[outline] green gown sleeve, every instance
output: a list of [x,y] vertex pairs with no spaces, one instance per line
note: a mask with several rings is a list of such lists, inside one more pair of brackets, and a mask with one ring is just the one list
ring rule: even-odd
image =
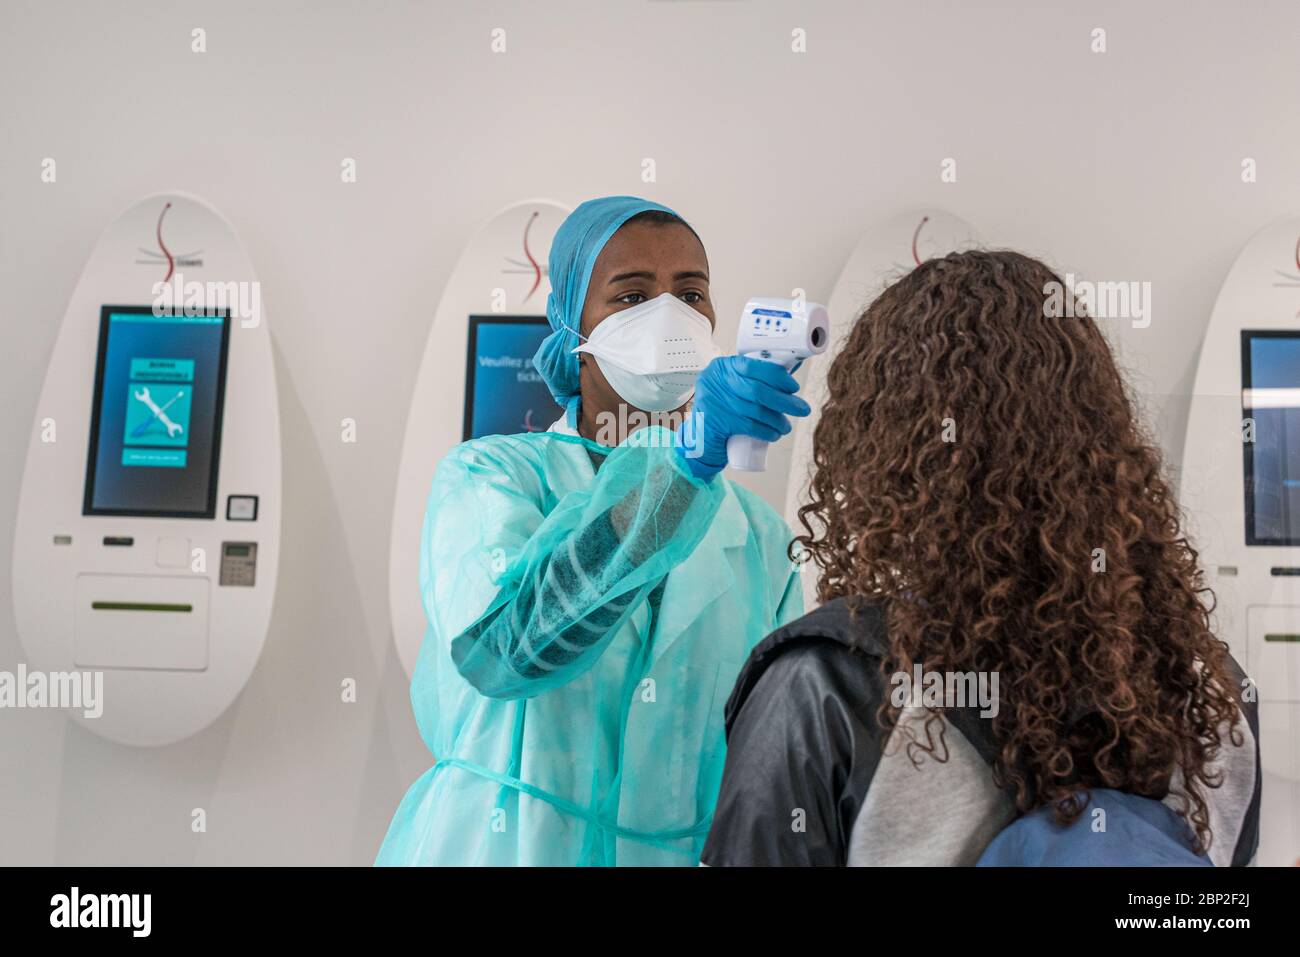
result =
[[425,521],[422,561],[425,607],[434,633],[449,644],[453,662],[462,676],[482,694],[497,698],[527,698],[569,682],[592,666],[619,628],[667,573],[690,554],[705,534],[725,495],[723,482],[695,479],[681,464],[665,429],[642,429],[608,455],[588,488],[565,495],[545,514],[542,507],[550,488],[544,466],[520,456],[482,454],[460,445],[438,468]]

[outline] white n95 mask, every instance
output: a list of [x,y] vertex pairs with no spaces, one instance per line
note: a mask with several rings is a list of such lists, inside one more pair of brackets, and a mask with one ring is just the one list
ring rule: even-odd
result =
[[572,351],[591,353],[613,390],[630,405],[648,412],[666,412],[680,407],[692,397],[698,375],[711,359],[722,353],[714,344],[709,320],[670,292],[656,298],[612,314],[597,325],[588,339]]

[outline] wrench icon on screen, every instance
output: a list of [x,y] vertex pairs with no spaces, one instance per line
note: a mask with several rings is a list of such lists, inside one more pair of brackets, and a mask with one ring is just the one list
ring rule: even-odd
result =
[[183,395],[183,390],[179,392],[169,400],[161,407],[156,404],[151,397],[147,386],[142,386],[139,391],[134,393],[134,397],[146,405],[157,419],[166,427],[169,437],[173,437],[183,431],[183,427],[171,420],[165,413],[166,408]]

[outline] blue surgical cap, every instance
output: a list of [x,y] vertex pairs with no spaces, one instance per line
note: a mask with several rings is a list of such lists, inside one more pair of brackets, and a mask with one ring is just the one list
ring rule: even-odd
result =
[[626,221],[642,212],[657,211],[678,215],[666,207],[644,199],[628,196],[612,196],[587,201],[578,206],[561,224],[551,244],[549,259],[549,277],[551,289],[547,302],[547,316],[552,332],[542,343],[532,361],[558,404],[565,409],[569,425],[576,428],[580,404],[579,358],[571,351],[580,344],[577,333],[594,264],[607,242]]

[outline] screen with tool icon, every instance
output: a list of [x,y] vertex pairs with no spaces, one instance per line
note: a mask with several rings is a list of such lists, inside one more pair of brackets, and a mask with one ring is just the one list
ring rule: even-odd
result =
[[104,306],[101,317],[84,506],[84,514],[210,518],[214,516],[229,329],[228,314],[155,316],[151,307]]

